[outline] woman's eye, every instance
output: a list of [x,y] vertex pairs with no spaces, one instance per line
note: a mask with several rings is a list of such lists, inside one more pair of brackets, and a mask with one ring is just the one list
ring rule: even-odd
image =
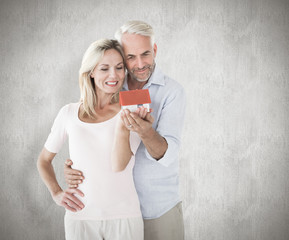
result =
[[123,69],[123,67],[117,67],[118,71],[119,70]]
[[108,71],[108,69],[99,69],[102,71]]

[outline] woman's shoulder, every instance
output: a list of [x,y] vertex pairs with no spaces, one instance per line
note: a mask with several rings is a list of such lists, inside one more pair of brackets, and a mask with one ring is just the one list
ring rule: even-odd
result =
[[64,116],[68,116],[75,113],[75,111],[78,111],[79,106],[81,103],[79,102],[75,102],[77,103],[70,103],[65,105],[60,109],[59,114],[63,115]]
[[79,102],[75,102],[77,103],[69,103],[65,105],[61,108],[61,110],[64,109],[62,110],[67,111],[79,108],[79,105],[82,103]]

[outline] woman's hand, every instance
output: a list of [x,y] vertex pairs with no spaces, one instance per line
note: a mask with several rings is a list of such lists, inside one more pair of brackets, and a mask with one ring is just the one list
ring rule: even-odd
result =
[[126,110],[123,111],[122,119],[124,123],[124,124],[130,131],[134,131],[135,132],[142,138],[146,136],[151,136],[153,131],[152,125],[154,121],[154,119],[151,114],[152,110],[149,113],[144,107],[143,109],[139,108],[138,107],[137,111],[133,112]]
[[147,112],[147,109],[142,106],[138,108],[137,109],[136,111],[132,113],[128,110],[126,109],[122,111],[121,116],[122,121],[124,126],[129,130],[133,130],[133,125],[135,122],[136,121],[131,121],[130,114],[135,114],[133,115],[138,117],[137,118],[141,120],[145,120],[148,115],[150,116],[150,112]]
[[55,201],[57,205],[62,206],[67,209],[73,212],[76,212],[81,210],[84,208],[84,204],[75,196],[76,194],[82,197],[85,195],[78,189],[68,189],[63,191],[64,190],[59,191],[52,196],[53,200]]

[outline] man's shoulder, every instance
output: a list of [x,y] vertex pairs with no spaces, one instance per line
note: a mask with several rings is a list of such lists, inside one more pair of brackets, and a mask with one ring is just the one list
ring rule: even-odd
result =
[[156,81],[160,82],[162,86],[169,89],[171,88],[177,90],[182,90],[183,88],[183,87],[179,82],[174,79],[170,77],[164,73],[158,68],[156,68],[156,76],[155,74]]
[[172,78],[166,75],[164,75],[165,79],[165,82],[168,87],[181,90],[182,88],[183,90],[183,87],[179,82]]

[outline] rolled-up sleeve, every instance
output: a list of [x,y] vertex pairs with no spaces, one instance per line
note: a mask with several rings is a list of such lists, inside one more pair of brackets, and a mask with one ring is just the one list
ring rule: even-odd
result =
[[[184,122],[186,103],[185,91],[181,86],[177,86],[179,87],[171,90],[167,96],[164,102],[163,108],[162,108],[159,120],[157,124],[156,131],[163,137],[164,137],[167,142],[168,146],[167,150],[162,158],[158,160],[158,164],[159,163],[167,167],[176,161],[178,161],[181,141],[181,136]],[[156,161],[149,153],[146,149],[145,151],[146,156],[150,159]]]

